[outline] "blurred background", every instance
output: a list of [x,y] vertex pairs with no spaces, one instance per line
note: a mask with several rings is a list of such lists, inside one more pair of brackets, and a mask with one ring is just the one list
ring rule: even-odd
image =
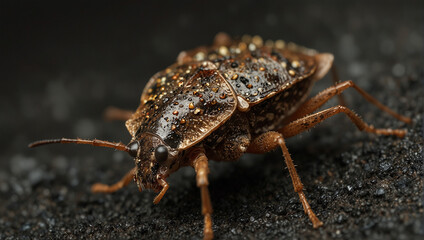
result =
[[[8,236],[55,237],[76,237],[85,234],[94,238],[114,237],[122,238],[175,236],[200,236],[202,224],[198,194],[192,173],[188,169],[176,176],[165,204],[151,207],[153,193],[139,194],[135,186],[123,191],[122,195],[101,196],[89,194],[89,185],[98,181],[111,183],[119,179],[133,164],[126,154],[83,146],[51,146],[31,150],[26,147],[29,142],[40,139],[66,137],[95,138],[126,143],[131,139],[122,122],[108,122],[103,119],[103,112],[109,105],[132,110],[137,108],[143,87],[153,74],[173,63],[180,51],[211,43],[216,33],[225,32],[236,37],[245,34],[259,35],[266,39],[281,39],[333,54],[342,80],[351,79],[395,110],[415,119],[408,144],[402,145],[405,151],[402,157],[387,160],[391,149],[373,150],[377,159],[384,159],[390,162],[390,170],[396,172],[393,161],[406,158],[417,161],[406,166],[408,172],[413,164],[416,168],[407,183],[416,198],[407,198],[416,209],[402,208],[412,221],[397,222],[397,217],[388,225],[370,233],[374,234],[401,224],[395,236],[411,236],[422,231],[422,212],[422,170],[419,159],[422,155],[423,72],[424,56],[424,1],[255,1],[251,0],[239,1],[76,1],[0,1],[1,44],[0,133],[0,239]],[[381,218],[372,218],[373,225],[368,221],[352,223],[346,219],[361,219],[346,210],[339,223],[324,214],[330,207],[318,210],[331,227],[323,232],[313,232],[292,190],[286,172],[275,177],[276,183],[287,186],[276,202],[289,202],[277,218],[245,214],[240,217],[226,217],[227,208],[217,208],[216,235],[222,238],[238,238],[248,230],[251,238],[291,236],[318,238],[340,236],[332,234],[338,229],[345,238],[372,236],[366,234]],[[347,157],[350,161],[339,166],[337,160],[346,149],[351,154],[364,154],[361,142],[379,142],[378,138],[371,138],[355,129],[342,117],[338,117],[317,132],[292,140],[289,144],[292,153],[298,153],[300,174],[311,189],[318,177],[326,173],[326,168],[341,172],[327,184],[326,189],[350,182],[345,178],[346,169],[353,169],[356,157]],[[237,205],[240,201],[231,199],[248,199],[239,206],[229,208],[240,208],[247,212],[275,212],[268,202],[255,203],[244,190],[246,177],[271,182],[273,178],[267,179],[268,172],[275,168],[282,169],[279,152],[267,156],[246,157],[242,163],[215,166],[217,172],[214,192],[224,200],[233,193],[229,204]],[[347,93],[348,104],[369,122],[382,127],[406,127],[367,104],[355,93]],[[265,163],[261,158],[276,158],[262,173],[250,169]],[[316,84],[315,93],[332,84],[328,77]],[[386,194],[387,199],[386,209],[393,208],[392,195]],[[326,195],[324,189],[316,195],[310,190],[311,199]],[[332,209],[338,213],[343,212],[343,201]],[[324,169],[316,166],[328,159],[332,159]],[[226,190],[222,190],[226,184],[223,179],[234,183]],[[388,210],[380,216],[400,215]],[[385,138],[384,147],[397,139]],[[266,185],[269,192],[275,192],[278,187]],[[337,198],[313,201],[317,205]],[[257,184],[257,194],[266,187]],[[176,229],[165,227],[176,224],[182,227]],[[238,175],[242,179],[235,180],[228,175]],[[374,183],[367,192],[376,192]],[[150,225],[152,219],[159,219],[155,226]],[[310,158],[322,159],[310,164]],[[349,231],[348,227],[357,226],[356,230]],[[292,217],[293,226],[286,222]],[[332,128],[336,122],[344,123]],[[248,219],[240,224],[239,219]],[[275,232],[267,233],[263,228]],[[251,179],[253,186],[258,183]]]
[[[405,64],[405,59],[423,59],[423,10],[421,1],[353,1],[349,3],[334,1],[190,1],[150,2],[122,1],[118,3],[111,1],[96,2],[84,1],[2,1],[2,71],[1,106],[2,146],[6,148],[19,146],[35,138],[61,136],[104,137],[127,140],[129,135],[112,133],[105,124],[96,122],[106,107],[111,105],[134,110],[138,105],[141,92],[146,82],[155,73],[173,63],[180,51],[211,43],[215,34],[222,31],[234,36],[246,34],[259,35],[266,39],[283,39],[325,52],[335,53],[342,79],[370,78],[367,73],[370,69],[391,70],[396,77],[419,74],[411,70],[415,67]],[[381,59],[385,60],[385,66],[375,62]]]

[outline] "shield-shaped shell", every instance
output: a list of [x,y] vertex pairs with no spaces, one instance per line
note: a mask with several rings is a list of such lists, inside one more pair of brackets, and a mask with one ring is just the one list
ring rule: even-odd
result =
[[242,105],[246,108],[257,104],[289,88],[298,82],[313,75],[317,67],[316,51],[300,48],[295,45],[274,44],[270,46],[263,46],[261,42],[250,39],[239,40],[215,41],[214,45],[206,47],[200,47],[180,54],[175,64],[156,74],[150,79],[141,97],[141,103],[138,109],[126,123],[128,129],[133,138],[137,138],[140,133],[149,132],[157,135],[172,148],[186,149],[198,143],[229,119],[237,108],[237,104]]

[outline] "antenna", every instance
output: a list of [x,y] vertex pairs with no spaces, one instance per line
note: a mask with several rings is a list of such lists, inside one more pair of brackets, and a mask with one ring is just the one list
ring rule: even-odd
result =
[[36,141],[29,144],[28,147],[33,148],[33,147],[37,147],[43,145],[57,143],[63,144],[64,143],[86,144],[95,146],[113,148],[117,150],[124,151],[129,153],[130,151],[129,147],[120,142],[117,143],[113,142],[105,141],[96,139],[92,140],[87,140],[78,138],[74,139],[62,138],[60,139],[53,139]]

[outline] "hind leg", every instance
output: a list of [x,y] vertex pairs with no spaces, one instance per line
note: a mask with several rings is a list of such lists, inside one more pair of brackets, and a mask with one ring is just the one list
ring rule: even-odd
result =
[[106,108],[105,112],[104,113],[104,117],[106,120],[113,121],[117,120],[120,121],[125,121],[131,118],[133,112],[129,111],[130,110],[125,110],[110,106],[111,107]]
[[326,89],[321,92],[308,100],[299,107],[298,110],[288,117],[285,122],[289,123],[305,116],[312,113],[336,95],[340,95],[344,91],[350,88],[353,88],[365,98],[369,102],[373,104],[379,108],[383,111],[391,115],[397,119],[406,123],[411,123],[411,119],[407,117],[400,115],[381,103],[351,81],[344,81]]
[[288,124],[278,131],[284,135],[287,138],[294,136],[304,131],[313,127],[326,119],[335,115],[339,113],[343,113],[356,125],[359,130],[371,133],[383,135],[394,135],[398,137],[404,137],[407,131],[403,129],[389,129],[391,128],[384,129],[374,128],[374,126],[368,124],[363,121],[358,115],[348,108],[343,106],[338,106],[332,107],[319,112],[304,117],[296,120]]

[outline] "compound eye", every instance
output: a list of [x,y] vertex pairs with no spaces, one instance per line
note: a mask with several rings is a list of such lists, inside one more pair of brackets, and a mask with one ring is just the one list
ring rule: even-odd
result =
[[155,158],[158,162],[162,162],[166,160],[167,160],[168,156],[168,151],[167,147],[166,147],[163,145],[159,145],[155,150]]
[[133,157],[136,157],[138,153],[139,143],[137,141],[133,141],[135,142],[132,142],[127,146],[129,150],[129,154]]

